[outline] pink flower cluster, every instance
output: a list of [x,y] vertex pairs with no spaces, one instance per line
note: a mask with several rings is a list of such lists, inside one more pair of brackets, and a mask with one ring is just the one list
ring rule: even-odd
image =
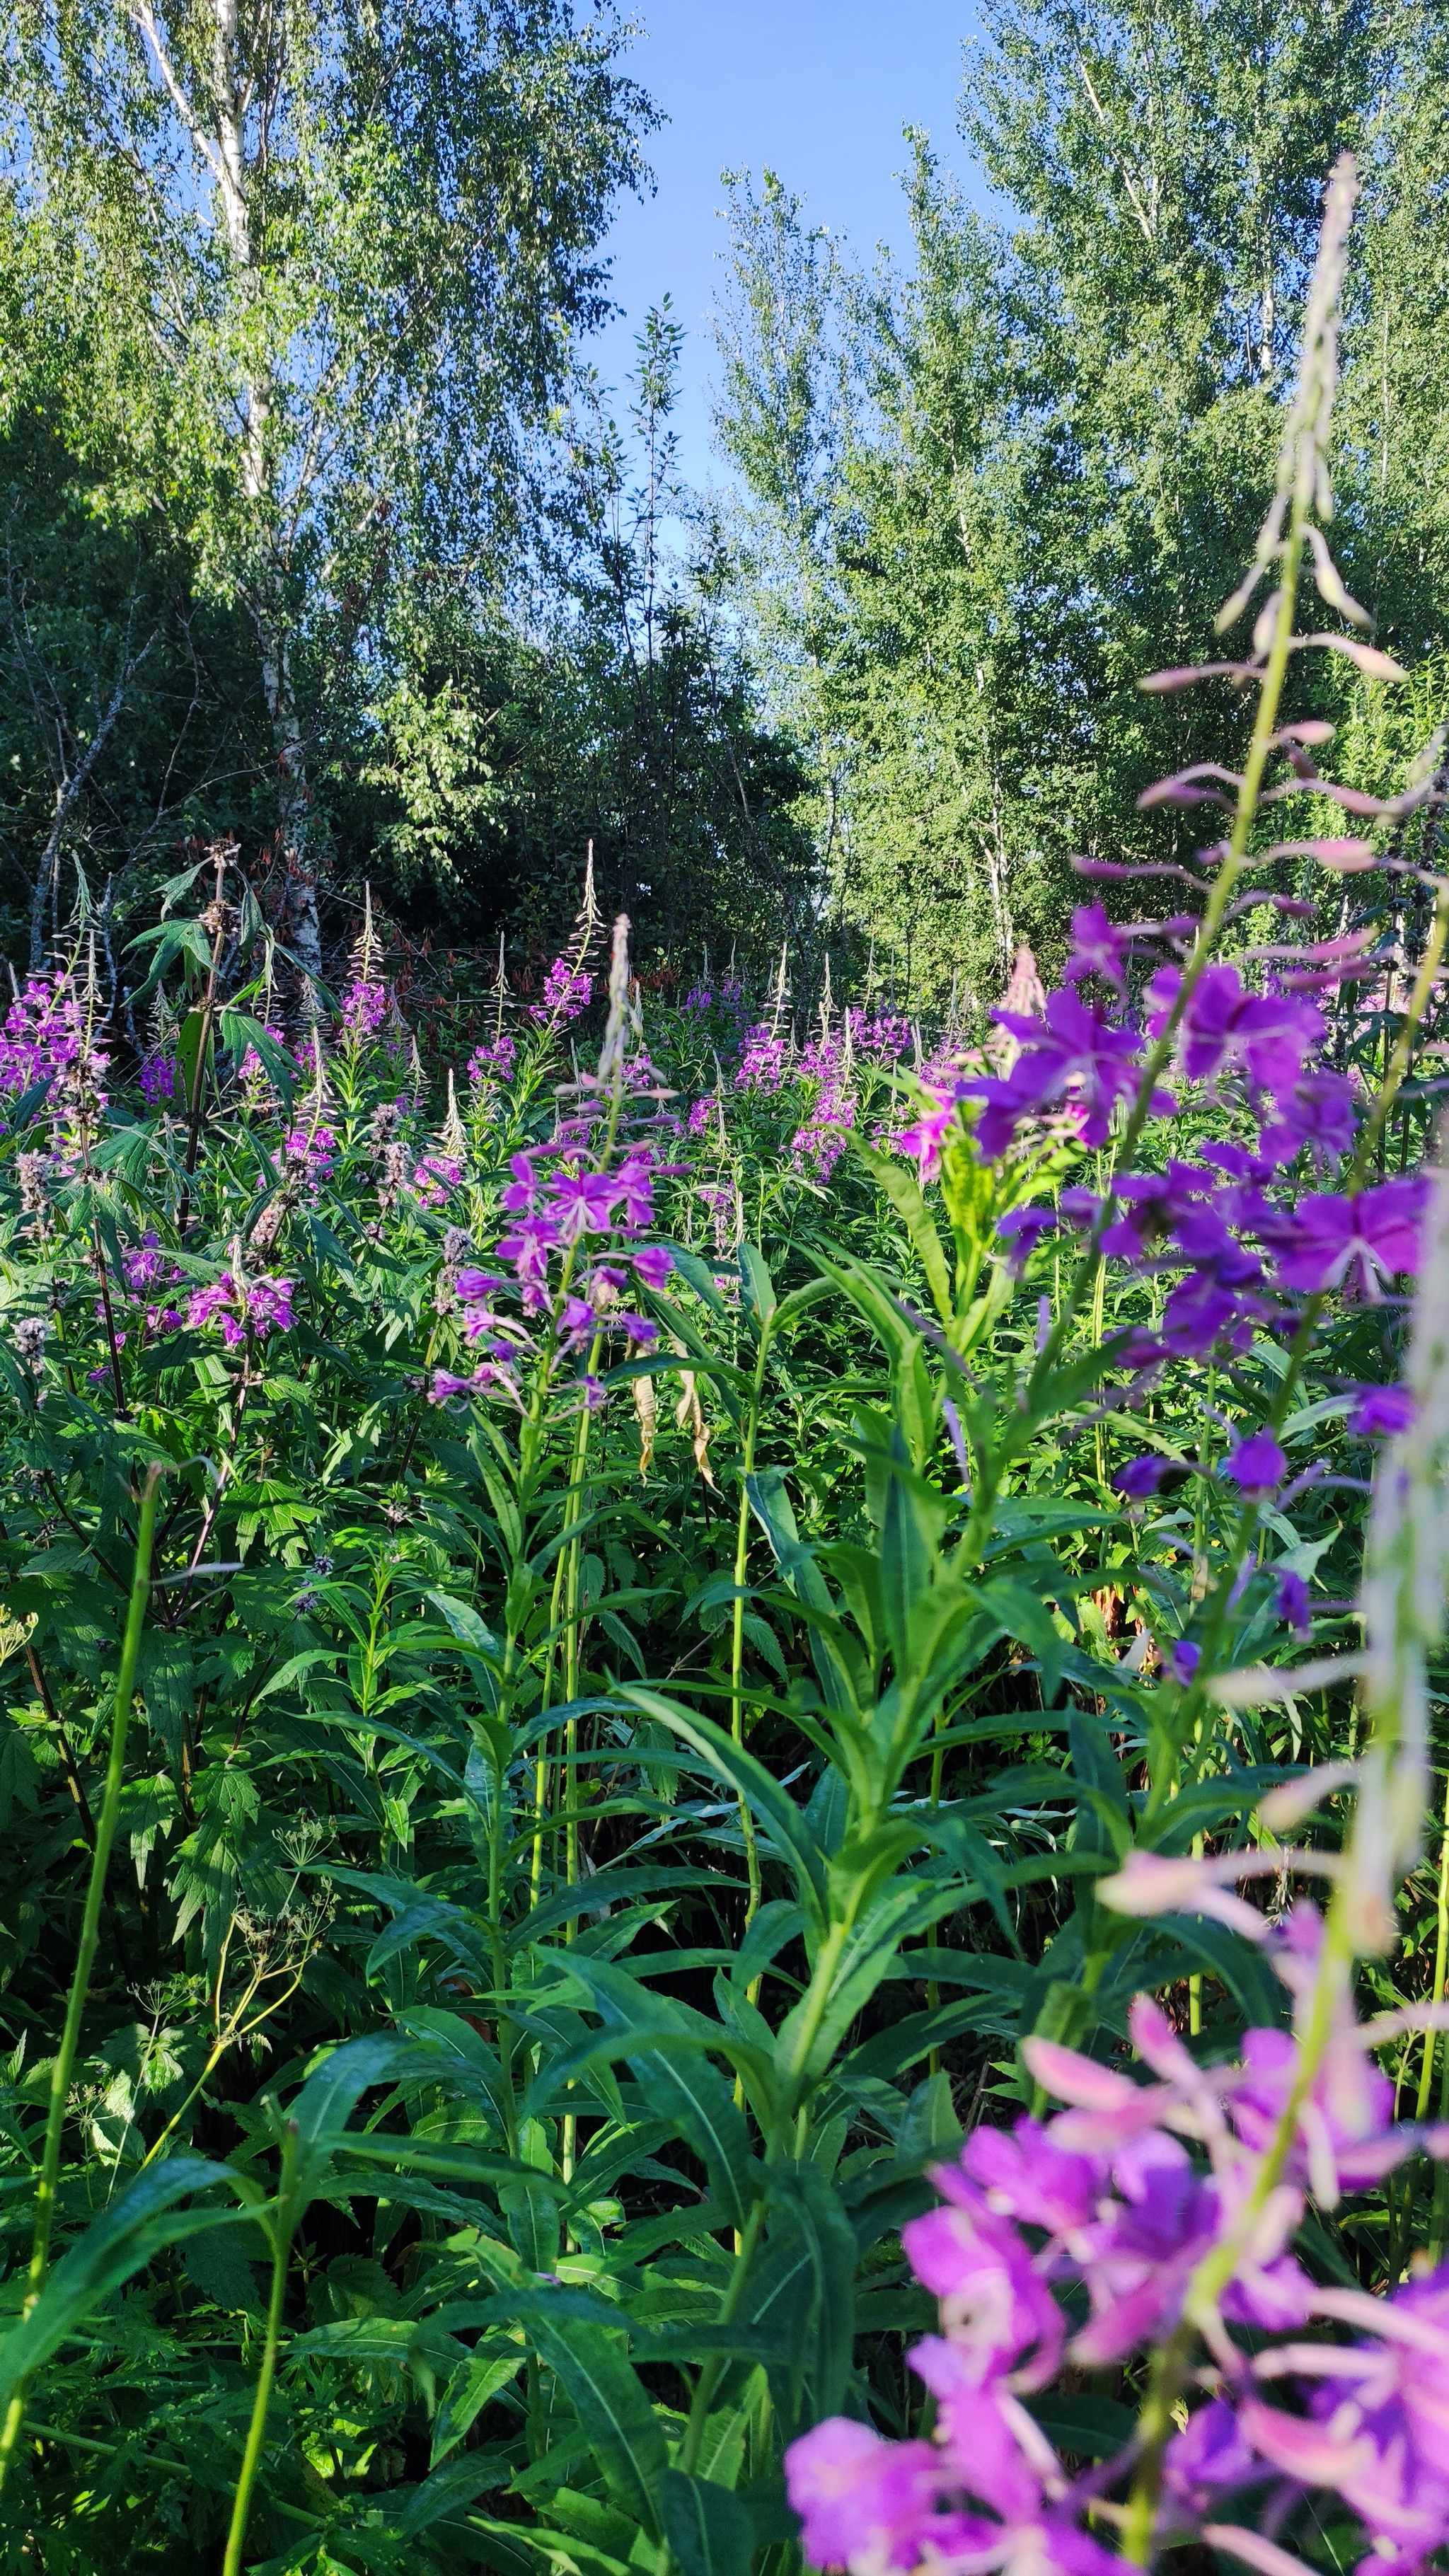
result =
[[785,1079],[787,1049],[785,1037],[769,1023],[762,1021],[751,1027],[746,1036],[734,1077],[734,1087],[741,1091],[770,1093],[778,1090]]
[[0,1028],[0,1095],[17,1098],[40,1082],[60,1080],[61,1089],[85,1085],[94,1104],[104,1106],[108,1056],[87,1032],[89,1013],[85,994],[68,972],[31,976],[13,1000]]
[[180,1098],[177,1064],[170,1056],[152,1054],[142,1057],[139,1076],[140,1087],[148,1108],[153,1110]]
[[162,1250],[155,1230],[147,1230],[140,1245],[124,1250],[121,1257],[122,1278],[129,1298],[144,1306],[144,1328],[148,1337],[178,1329],[183,1319],[174,1304],[157,1302],[167,1290],[179,1284],[185,1275]]
[[355,978],[343,996],[342,1009],[342,1032],[344,1040],[354,1048],[362,1047],[378,1034],[387,1019],[389,1008],[389,993],[385,984]]
[[854,1123],[857,1104],[850,1073],[851,1050],[847,1031],[828,1029],[816,1036],[803,1050],[799,1069],[803,1078],[816,1080],[819,1088],[811,1110],[790,1139],[793,1160],[797,1171],[812,1170],[820,1180],[828,1179],[845,1147]]
[[[519,1365],[542,1347],[534,1324],[543,1323],[545,1340],[568,1357],[590,1353],[597,1335],[623,1333],[632,1347],[643,1349],[657,1338],[657,1326],[629,1304],[630,1288],[662,1289],[672,1266],[667,1248],[642,1238],[653,1221],[657,1168],[649,1145],[634,1145],[616,1162],[602,1163],[592,1154],[582,1133],[564,1129],[548,1145],[514,1154],[501,1205],[513,1223],[494,1248],[498,1269],[460,1266],[452,1278],[465,1341],[482,1355],[470,1378],[438,1369],[430,1385],[433,1402],[491,1390],[519,1400]],[[602,1401],[603,1390],[585,1374],[585,1396],[591,1402]],[[516,1312],[498,1303],[504,1295],[516,1302]]]
[[530,1016],[537,1025],[551,1028],[566,1025],[579,1017],[590,1001],[592,989],[592,978],[588,973],[575,970],[566,957],[558,957],[550,966],[540,1001],[530,1007]]
[[240,1282],[232,1272],[224,1271],[215,1282],[195,1292],[188,1301],[185,1321],[194,1329],[218,1323],[227,1347],[239,1347],[250,1334],[260,1341],[274,1330],[287,1331],[293,1327],[292,1280],[265,1276]]
[[[1449,2473],[1442,2448],[1449,2407],[1449,2268],[1384,2300],[1316,2284],[1289,2249],[1310,2189],[1323,2204],[1378,2180],[1418,2147],[1444,2153],[1444,2135],[1392,2123],[1393,2089],[1367,2055],[1373,2040],[1342,2007],[1307,2085],[1299,2055],[1313,2015],[1322,1925],[1312,1906],[1299,1906],[1269,1938],[1277,1970],[1295,1998],[1294,2030],[1250,2029],[1238,2067],[1199,2067],[1150,1998],[1135,1999],[1130,2028],[1146,2082],[1039,2038],[1024,2043],[1034,2079],[1070,2107],[1051,2120],[975,2131],[957,2163],[934,2173],[943,2203],[902,2230],[915,2275],[939,2299],[941,2328],[908,2357],[936,2401],[934,2440],[895,2442],[839,2417],[816,2426],[786,2453],[787,2480],[811,2567],[971,2576],[999,2566],[1098,2576],[1117,2563],[1080,2525],[1086,2505],[1125,2475],[1131,2456],[1073,2483],[1023,2401],[1049,2386],[1065,2360],[1084,2369],[1113,2366],[1174,2332],[1203,2257],[1223,2252],[1227,2277],[1205,2322],[1215,2393],[1167,2446],[1158,2540],[1190,2540],[1235,2491],[1255,2491],[1254,2526],[1279,2527],[1309,2487],[1330,2487],[1354,2509],[1372,2544],[1361,2576],[1388,2563],[1410,2571],[1449,2536]],[[1369,2330],[1372,2342],[1290,2341],[1315,2317]],[[1263,2158],[1286,2116],[1294,2121],[1279,2174],[1264,2187]],[[1286,2381],[1300,2411],[1266,2401],[1263,2390]]]
[[501,1030],[493,1039],[478,1046],[469,1058],[465,1070],[468,1081],[475,1086],[494,1079],[505,1080],[513,1073],[516,1057],[516,1046],[512,1034]]
[[409,1185],[411,1193],[420,1206],[437,1209],[445,1205],[448,1198],[461,1184],[463,1177],[463,1165],[457,1157],[435,1153],[421,1157],[413,1170]]

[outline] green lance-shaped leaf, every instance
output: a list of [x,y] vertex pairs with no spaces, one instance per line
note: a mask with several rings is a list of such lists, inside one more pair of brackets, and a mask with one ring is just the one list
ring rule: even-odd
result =
[[643,1687],[628,1685],[618,1695],[689,1743],[718,1775],[744,1797],[757,1821],[763,1823],[791,1870],[799,1900],[815,1933],[823,1932],[825,1923],[827,1860],[810,1831],[802,1811],[755,1757],[714,1723]]
[[745,2505],[734,2493],[706,2479],[672,2468],[666,2471],[662,2484],[661,2503],[665,2535],[683,2576],[749,2576],[753,2544],[753,2524]]
[[624,2508],[637,2515],[652,2539],[661,2537],[660,2488],[668,2460],[664,2433],[636,2372],[604,2328],[585,2319],[548,2316],[541,2302],[529,2302],[528,2328],[537,2353],[554,2373],[572,2405],[612,2495]]
[[0,2340],[0,2407],[4,2405],[104,2301],[168,2245],[193,2234],[232,2223],[232,2209],[184,2210],[177,2205],[214,2184],[235,2184],[227,2166],[184,2155],[159,2163],[143,2174],[92,2223],[50,2272],[43,2290],[25,2322]]

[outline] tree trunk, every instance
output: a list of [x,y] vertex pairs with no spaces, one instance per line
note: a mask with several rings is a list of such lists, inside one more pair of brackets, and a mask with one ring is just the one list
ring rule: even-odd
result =
[[287,943],[312,987],[320,981],[322,969],[316,834],[307,775],[306,747],[292,684],[287,636],[258,612],[256,618],[265,695],[277,757],[279,833],[287,872]]

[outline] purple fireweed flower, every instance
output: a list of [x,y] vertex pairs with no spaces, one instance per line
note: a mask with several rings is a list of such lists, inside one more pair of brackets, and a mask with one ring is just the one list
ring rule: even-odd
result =
[[1020,1277],[1027,1267],[1030,1257],[1043,1235],[1055,1229],[1059,1219],[1056,1212],[1044,1206],[1034,1205],[1011,1210],[999,1220],[996,1231],[1005,1240],[1009,1268],[1013,1276]]
[[409,1189],[419,1205],[436,1209],[462,1184],[464,1167],[456,1157],[431,1153],[419,1159],[411,1175]]
[[631,1246],[628,1257],[636,1279],[646,1287],[659,1291],[666,1286],[673,1263],[673,1256],[666,1246],[654,1244]]
[[[1248,2395],[1238,2408],[1242,2433],[1266,2463],[1304,2485],[1329,2485],[1357,2511],[1374,2539],[1368,2566],[1411,2570],[1449,2536],[1449,2267],[1400,2286],[1385,2303],[1382,2339],[1370,2345],[1294,2348],[1297,2375],[1309,2383],[1307,2416],[1295,2416]],[[1381,2303],[1354,2302],[1362,2313]]]
[[548,1278],[549,1256],[559,1245],[558,1229],[547,1219],[535,1216],[522,1219],[510,1234],[500,1239],[496,1247],[499,1257],[508,1262],[515,1272],[525,1312],[540,1312],[548,1306]]
[[342,998],[342,1032],[344,1041],[355,1048],[363,1045],[377,1034],[388,1016],[389,998],[386,985],[358,979],[354,980]]
[[703,1096],[692,1104],[686,1119],[686,1131],[689,1135],[698,1137],[707,1131],[716,1117],[718,1106],[717,1095],[712,1093]]
[[512,1074],[516,1058],[516,1044],[510,1033],[503,1031],[491,1040],[479,1045],[469,1057],[465,1069],[467,1080],[476,1087],[493,1078],[506,1079]]
[[153,1053],[142,1058],[139,1077],[141,1091],[148,1107],[152,1109],[178,1098],[177,1067],[172,1058]]
[[471,1394],[473,1390],[472,1380],[439,1367],[433,1371],[429,1393],[429,1401],[435,1405],[440,1405],[462,1396]]
[[1211,1183],[1211,1175],[1194,1165],[1170,1159],[1164,1174],[1120,1174],[1113,1183],[1116,1198],[1125,1204],[1125,1213],[1115,1219],[1103,1232],[1102,1249],[1107,1255],[1123,1258],[1136,1265],[1146,1260],[1154,1248],[1171,1234],[1189,1212],[1198,1207]]
[[1167,1298],[1158,1335],[1161,1348],[1174,1357],[1204,1359],[1222,1342],[1235,1351],[1246,1347],[1252,1336],[1253,1320],[1266,1313],[1261,1301],[1219,1283],[1208,1270],[1179,1283]]
[[1201,1647],[1192,1640],[1181,1638],[1171,1641],[1167,1657],[1174,1677],[1183,1687],[1190,1686],[1201,1662]]
[[283,1154],[290,1164],[301,1166],[305,1184],[313,1188],[330,1172],[336,1155],[337,1138],[323,1123],[313,1127],[297,1124],[283,1138]]
[[[140,1246],[123,1251],[121,1258],[122,1275],[127,1290],[134,1296],[157,1283],[165,1266],[165,1258],[159,1248],[159,1239],[154,1231],[148,1229]],[[173,1270],[171,1276],[178,1277],[182,1274]]]
[[[1284,995],[1253,996],[1245,991],[1236,967],[1212,964],[1200,975],[1178,1030],[1183,1069],[1189,1079],[1212,1079],[1227,1065],[1240,1065],[1252,1085],[1280,1095],[1296,1083],[1306,1057],[1322,1043],[1326,1028],[1321,1014],[1312,1004]],[[1149,1035],[1158,1037],[1165,1028],[1183,981],[1179,968],[1160,968],[1147,989],[1153,1014],[1148,1023]]]
[[897,1061],[911,1046],[912,1033],[909,1021],[899,1014],[883,1013],[868,1019],[860,1009],[852,1009],[846,1014],[854,1049],[860,1055],[883,1062]]
[[1233,2407],[1222,2399],[1213,2399],[1191,2415],[1186,2428],[1171,2439],[1164,2454],[1163,2475],[1169,2493],[1196,2515],[1206,2514],[1218,2493],[1263,2475],[1262,2465],[1244,2435]]
[[186,1321],[193,1330],[218,1322],[226,1345],[232,1349],[245,1342],[248,1325],[257,1339],[265,1339],[273,1329],[290,1330],[294,1320],[292,1310],[293,1283],[290,1279],[262,1277],[245,1283],[244,1290],[230,1271],[225,1272],[213,1283],[193,1293],[187,1304]]
[[596,1311],[588,1300],[570,1295],[564,1302],[557,1326],[559,1337],[566,1348],[578,1350],[589,1341],[599,1320]]
[[486,1271],[470,1264],[459,1269],[454,1283],[458,1297],[465,1303],[477,1303],[490,1299],[508,1284],[502,1274]]
[[590,1171],[560,1170],[551,1175],[547,1184],[550,1212],[557,1224],[559,1241],[577,1243],[585,1234],[609,1231],[615,1210],[624,1194],[620,1176]]
[[1176,2139],[1152,2128],[1120,2149],[1112,2162],[1120,2198],[1106,2206],[1106,2214],[1084,2231],[1079,2263],[1093,2310],[1088,2324],[1074,2340],[1073,2356],[1091,2368],[1123,2359],[1142,2340],[1159,2338],[1176,2324],[1190,2274],[1219,2232],[1220,2214],[1216,2188],[1196,2173],[1186,2148]]
[[[1010,2131],[986,2125],[973,2130],[962,2148],[960,2164],[995,2214],[1063,2236],[1088,2224],[1095,2211],[1107,2173],[1103,2158],[1069,2151],[1058,2145],[1049,2129],[1032,2117],[1023,2117]],[[942,2190],[951,2194],[950,2169],[937,2169],[934,2177]]]
[[1317,1194],[1301,1200],[1278,1240],[1277,1276],[1285,1287],[1313,1294],[1344,1285],[1353,1274],[1364,1297],[1373,1302],[1396,1274],[1418,1272],[1420,1229],[1431,1186],[1427,1174],[1391,1180],[1362,1192],[1355,1198]]
[[575,971],[566,957],[558,957],[549,968],[540,1001],[531,1006],[529,1016],[537,1025],[550,1028],[568,1024],[577,1018],[588,1005],[592,990],[592,978],[588,973]]
[[1065,2335],[1065,2318],[1011,2222],[995,2215],[958,2168],[946,2168],[938,2178],[951,2201],[905,2224],[902,2245],[918,2279],[941,2300],[942,2322],[979,2384],[1010,2371],[1012,2387],[1036,2390],[1048,2384],[1060,2365]]
[[1160,1456],[1145,1453],[1127,1462],[1112,1476],[1112,1487],[1129,1503],[1145,1501],[1155,1494],[1165,1478],[1173,1471],[1173,1462]]
[[624,1224],[631,1229],[648,1226],[654,1218],[653,1191],[656,1174],[651,1151],[647,1146],[631,1151],[616,1168],[611,1178],[620,1198]]
[[1352,1148],[1356,1126],[1355,1087],[1344,1076],[1323,1071],[1303,1075],[1276,1103],[1277,1117],[1261,1131],[1262,1159],[1276,1167],[1293,1161],[1305,1145],[1312,1148],[1316,1159],[1348,1153]]
[[1222,1472],[1241,1488],[1245,1495],[1266,1495],[1276,1491],[1285,1477],[1288,1463],[1285,1454],[1270,1432],[1262,1431],[1243,1439],[1225,1461]]
[[922,1181],[932,1179],[938,1170],[943,1142],[958,1120],[959,1105],[971,1086],[957,1084],[944,1096],[931,1095],[914,1122],[896,1133],[892,1141],[897,1154],[918,1160]]
[[1112,984],[1119,994],[1125,997],[1126,988],[1124,970],[1126,943],[1107,915],[1104,906],[1100,902],[1087,906],[1076,907],[1072,916],[1072,950],[1065,969],[1066,980],[1074,983],[1095,974]]
[[1043,1019],[1007,1011],[994,1011],[993,1020],[1015,1037],[1022,1051],[1004,1080],[977,1080],[964,1087],[985,1102],[976,1130],[979,1151],[993,1161],[1006,1151],[1021,1120],[1069,1102],[1084,1143],[1098,1146],[1107,1140],[1115,1106],[1135,1093],[1141,1042],[1133,1030],[1114,1029],[1073,992],[1062,990],[1048,995]]
[[1182,1258],[1201,1274],[1209,1273],[1220,1287],[1234,1289],[1258,1282],[1263,1276],[1262,1263],[1235,1240],[1219,1208],[1200,1205],[1184,1209],[1173,1226],[1173,1241]]
[[0,1093],[18,1096],[47,1078],[84,1076],[101,1102],[105,1098],[100,1086],[109,1060],[88,1032],[89,1011],[85,994],[67,972],[31,976],[13,1000],[0,1027]]
[[1205,1145],[1201,1150],[1203,1162],[1222,1172],[1232,1183],[1260,1183],[1270,1178],[1274,1167],[1242,1146],[1229,1142]]
[[779,1088],[784,1078],[785,1043],[783,1037],[765,1021],[750,1028],[734,1077],[734,1087],[739,1090],[773,1092]]
[[802,2518],[805,2557],[814,2568],[837,2568],[866,2560],[882,2569],[912,2568],[918,2561],[923,2533],[935,2518],[935,2501],[950,2481],[939,2452],[925,2441],[890,2443],[866,2425],[831,2417],[792,2444],[785,2454],[787,2489],[793,2510]]
[[1363,1437],[1396,1436],[1410,1429],[1416,1416],[1414,1400],[1409,1388],[1398,1385],[1390,1387],[1368,1386],[1356,1389],[1358,1400],[1349,1424],[1351,1433]]
[[706,1012],[713,1006],[713,993],[707,985],[701,984],[693,987],[687,992],[680,1006],[684,1012]]
[[1311,1634],[1312,1620],[1310,1597],[1307,1584],[1302,1575],[1290,1568],[1279,1574],[1273,1598],[1274,1615],[1290,1627],[1297,1636],[1305,1638]]

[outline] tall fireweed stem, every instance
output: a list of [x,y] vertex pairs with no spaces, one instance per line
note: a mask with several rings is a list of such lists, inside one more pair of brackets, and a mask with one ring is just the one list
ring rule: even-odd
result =
[[266,2223],[272,2244],[271,2278],[262,2352],[249,2427],[235,2493],[221,2576],[241,2576],[244,2547],[253,2491],[262,2454],[284,2318],[286,2288],[293,2238],[302,2214],[294,2192],[296,2154],[295,2131],[289,2122],[283,2130],[277,2200]]
[[[148,1602],[160,1480],[168,1468],[158,1461],[147,1466],[141,1500],[131,1588],[114,1703],[107,1770],[91,1856],[80,1940],[71,1982],[60,2047],[51,2070],[45,2138],[36,2190],[31,2252],[20,2322],[33,2312],[43,2292],[48,2271],[66,2111],[99,1933],[109,1860],[119,1816],[129,1720]],[[3,2488],[21,2429],[28,2381],[15,2388],[0,2433],[0,2484]]]
[[1291,2087],[1242,2209],[1190,2276],[1178,2330],[1157,2352],[1138,2430],[1140,2449],[1124,2530],[1123,2554],[1136,2565],[1151,2563],[1163,2452],[1173,2428],[1172,2411],[1186,2384],[1193,2334],[1214,2324],[1221,2295],[1238,2270],[1276,2187],[1351,1989],[1356,1957],[1383,1954],[1396,1938],[1395,1890],[1420,1850],[1427,1785],[1427,1657],[1442,1635],[1449,1574],[1449,1181],[1441,1135],[1440,1166],[1429,1213],[1406,1376],[1416,1409],[1410,1427],[1387,1443],[1375,1482],[1361,1599],[1366,1657],[1363,1698],[1373,1729],[1360,1770],[1357,1808],[1346,1860],[1331,1898],[1307,2020]]
[[[1361,1133],[1343,1195],[1357,1198],[1371,1182],[1378,1144],[1412,1061],[1415,1042],[1432,997],[1449,939],[1449,882],[1441,882],[1430,933],[1383,1081]],[[1262,1504],[1247,1497],[1200,1627],[1201,1662],[1184,1701],[1179,1724],[1188,1730],[1205,1708],[1209,1682],[1219,1667],[1219,1656],[1236,1582],[1262,1520]],[[1288,1352],[1287,1362],[1265,1420],[1269,1431],[1277,1433],[1289,1417],[1326,1301],[1323,1293],[1308,1297]],[[1155,1818],[1169,1789],[1165,1780],[1150,1793],[1147,1814]],[[1211,1743],[1204,1730],[1204,1750]]]

